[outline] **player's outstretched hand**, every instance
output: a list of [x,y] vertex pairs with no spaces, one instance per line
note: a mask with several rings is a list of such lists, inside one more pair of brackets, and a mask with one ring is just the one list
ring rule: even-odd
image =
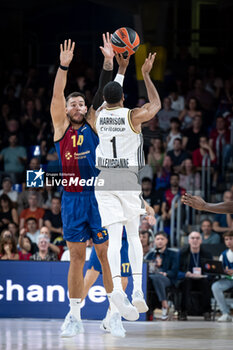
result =
[[182,202],[183,203],[195,209],[200,210],[204,210],[206,202],[199,196],[192,196],[191,194],[185,193],[185,195],[183,195],[181,200]]
[[65,40],[64,43],[65,44],[60,44],[60,64],[63,66],[68,67],[73,58],[73,53],[75,45],[75,42],[71,42],[71,39],[67,40],[69,41]]
[[129,54],[125,59],[123,56],[124,55],[115,52],[115,57],[117,62],[119,66],[119,68],[121,68],[125,70],[127,69],[129,62],[130,58]]
[[141,69],[142,73],[143,74],[149,73],[147,74],[149,74],[153,66],[154,61],[155,59],[156,53],[151,54],[151,52],[145,60],[144,64],[143,64]]
[[105,59],[109,59],[112,60],[114,56],[114,54],[112,46],[109,32],[107,32],[105,36],[105,34],[102,35],[103,39],[103,46],[100,46],[100,48],[105,58]]

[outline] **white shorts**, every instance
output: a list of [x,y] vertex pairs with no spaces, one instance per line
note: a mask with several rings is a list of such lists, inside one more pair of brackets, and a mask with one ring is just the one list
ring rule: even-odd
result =
[[144,203],[140,195],[142,192],[134,191],[96,191],[95,193],[98,204],[100,214],[102,222],[102,226],[106,226],[114,223],[121,222],[124,224],[128,221],[130,221],[134,218],[140,215],[145,215],[146,211],[144,207]]

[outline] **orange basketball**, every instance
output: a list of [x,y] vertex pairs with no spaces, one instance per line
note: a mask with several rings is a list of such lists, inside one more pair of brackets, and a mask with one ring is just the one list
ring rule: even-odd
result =
[[124,58],[135,53],[138,48],[140,44],[140,40],[139,36],[136,31],[130,28],[126,27],[124,27],[117,29],[113,34],[111,40],[113,49],[115,52],[123,54]]

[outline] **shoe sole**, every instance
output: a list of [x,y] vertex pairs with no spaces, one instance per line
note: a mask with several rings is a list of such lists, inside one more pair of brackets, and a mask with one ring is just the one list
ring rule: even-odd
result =
[[144,313],[148,311],[149,309],[145,301],[145,300],[138,299],[134,299],[132,302],[132,303],[136,308],[139,313]]
[[124,295],[120,293],[116,293],[112,295],[112,302],[114,303],[118,310],[121,316],[125,318],[126,320],[131,321],[135,321],[139,318],[139,314],[136,308],[131,304],[130,304],[126,306],[124,304]]

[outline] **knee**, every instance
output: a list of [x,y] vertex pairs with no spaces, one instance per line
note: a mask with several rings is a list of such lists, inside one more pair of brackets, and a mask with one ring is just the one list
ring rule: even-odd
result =
[[216,293],[219,289],[218,284],[216,281],[211,287],[213,293]]
[[106,262],[107,260],[108,262],[108,258],[107,254],[108,250],[108,246],[107,244],[105,245],[106,244],[101,244],[96,251],[98,258],[101,263],[101,264]]
[[70,260],[71,264],[73,262],[79,264],[85,263],[85,251],[80,250],[76,248],[77,249],[73,248],[75,249],[70,249]]

